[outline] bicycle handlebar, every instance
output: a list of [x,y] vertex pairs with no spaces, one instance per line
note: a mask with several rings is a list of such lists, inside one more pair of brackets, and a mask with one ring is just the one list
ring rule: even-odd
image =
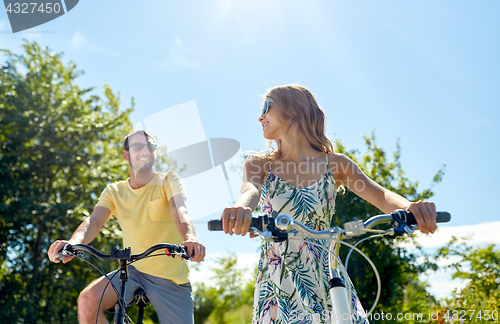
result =
[[63,247],[63,249],[54,256],[62,261],[66,256],[71,256],[75,255],[80,251],[85,251],[103,260],[116,261],[122,260],[131,261],[135,261],[143,259],[147,257],[154,252],[161,249],[165,249],[165,254],[174,257],[176,254],[184,259],[188,259],[192,258],[187,253],[186,247],[172,244],[162,243],[153,246],[141,254],[132,255],[129,248],[122,250],[117,250],[113,248],[110,255],[104,254],[88,245],[82,244],[68,244]]
[[[410,212],[403,210],[397,210],[391,214],[386,214],[374,216],[365,221],[356,221],[344,223],[344,227],[346,230],[341,233],[339,228],[334,228],[323,231],[315,231],[311,230],[306,226],[297,221],[285,223],[279,225],[279,217],[270,217],[266,214],[252,218],[250,226],[259,232],[263,232],[270,230],[275,237],[280,235],[280,233],[284,234],[292,229],[296,229],[300,232],[307,232],[311,234],[319,235],[327,237],[332,235],[337,231],[341,234],[348,236],[356,236],[364,234],[366,229],[370,229],[377,225],[391,223],[395,228],[395,235],[401,235],[407,232],[404,229],[406,225],[417,225],[414,215]],[[211,231],[223,231],[222,220],[217,219],[208,221],[208,229]],[[437,214],[436,222],[441,223],[448,222],[451,218],[451,213],[440,211]]]

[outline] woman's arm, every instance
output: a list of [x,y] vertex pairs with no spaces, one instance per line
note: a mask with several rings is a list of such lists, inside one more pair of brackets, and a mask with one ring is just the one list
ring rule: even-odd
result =
[[384,188],[371,179],[367,177],[357,165],[353,161],[343,154],[331,154],[329,169],[340,184],[346,186],[357,195],[362,198],[371,203],[385,213],[390,213],[397,209],[403,209],[413,213],[417,222],[420,231],[424,233],[433,233],[437,227],[436,222],[436,208],[433,202],[411,202],[399,195]]
[[257,207],[259,200],[261,186],[266,166],[266,160],[253,156],[249,156],[245,161],[243,167],[243,179],[241,189],[241,194],[232,207],[225,208],[221,216],[224,232],[231,235],[234,234],[245,236],[249,230],[253,211]]

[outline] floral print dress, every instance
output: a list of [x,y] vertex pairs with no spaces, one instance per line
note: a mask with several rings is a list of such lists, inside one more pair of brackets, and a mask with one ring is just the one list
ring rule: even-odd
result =
[[[320,247],[327,247],[328,242],[324,240],[316,240],[296,237],[279,243],[264,242],[261,249],[257,275],[253,309],[253,323],[271,323],[276,324],[301,323],[328,323],[331,309],[328,286],[329,276],[328,252]],[[272,170],[269,162],[269,171],[261,189],[261,208],[263,212],[271,215],[272,211],[289,215],[312,229],[321,230],[330,227],[335,202],[336,182],[332,174],[328,169],[321,179],[312,185],[304,188],[297,188],[275,175]],[[353,309],[360,315],[365,313],[351,285]],[[353,323],[364,323],[361,316],[353,318]],[[326,161],[328,166],[328,155]]]

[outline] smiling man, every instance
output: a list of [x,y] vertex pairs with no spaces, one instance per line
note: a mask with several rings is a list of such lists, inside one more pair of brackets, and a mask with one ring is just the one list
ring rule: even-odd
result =
[[[130,177],[126,180],[107,185],[103,192],[91,216],[80,225],[69,241],[56,241],[49,247],[48,256],[52,262],[60,262],[54,257],[67,243],[76,244],[88,244],[95,238],[106,221],[113,215],[118,219],[123,235],[123,247],[130,247],[133,254],[141,253],[153,245],[160,243],[180,244],[186,246],[190,255],[194,255],[192,261],[201,262],[205,255],[205,247],[197,241],[194,229],[187,213],[185,192],[181,179],[175,172],[155,173],[153,169],[155,159],[156,139],[146,131],[141,130],[125,136],[123,158],[128,161]],[[136,289],[142,287],[156,311],[161,323],[193,323],[193,303],[187,263],[179,258],[156,257],[142,260],[129,267],[129,280],[127,284],[126,303],[130,302]],[[101,277],[93,282],[81,292],[78,301],[78,314],[80,323],[94,323],[98,312],[99,316],[98,323],[106,323],[102,309],[112,308],[117,301],[117,297],[105,278]],[[119,275],[113,277],[114,286],[119,287]],[[104,289],[106,290],[99,310],[98,306]],[[63,262],[69,262],[73,257],[66,257]]]

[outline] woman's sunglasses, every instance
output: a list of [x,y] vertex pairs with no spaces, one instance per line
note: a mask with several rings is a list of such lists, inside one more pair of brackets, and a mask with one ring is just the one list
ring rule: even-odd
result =
[[146,146],[148,151],[152,152],[155,151],[156,147],[156,144],[148,143],[147,144],[143,143],[134,143],[130,145],[129,149],[131,148],[135,151],[140,151]]
[[269,105],[272,101],[272,103],[276,102],[272,99],[267,99],[264,104],[264,105],[261,115],[263,117],[268,113],[269,109]]

